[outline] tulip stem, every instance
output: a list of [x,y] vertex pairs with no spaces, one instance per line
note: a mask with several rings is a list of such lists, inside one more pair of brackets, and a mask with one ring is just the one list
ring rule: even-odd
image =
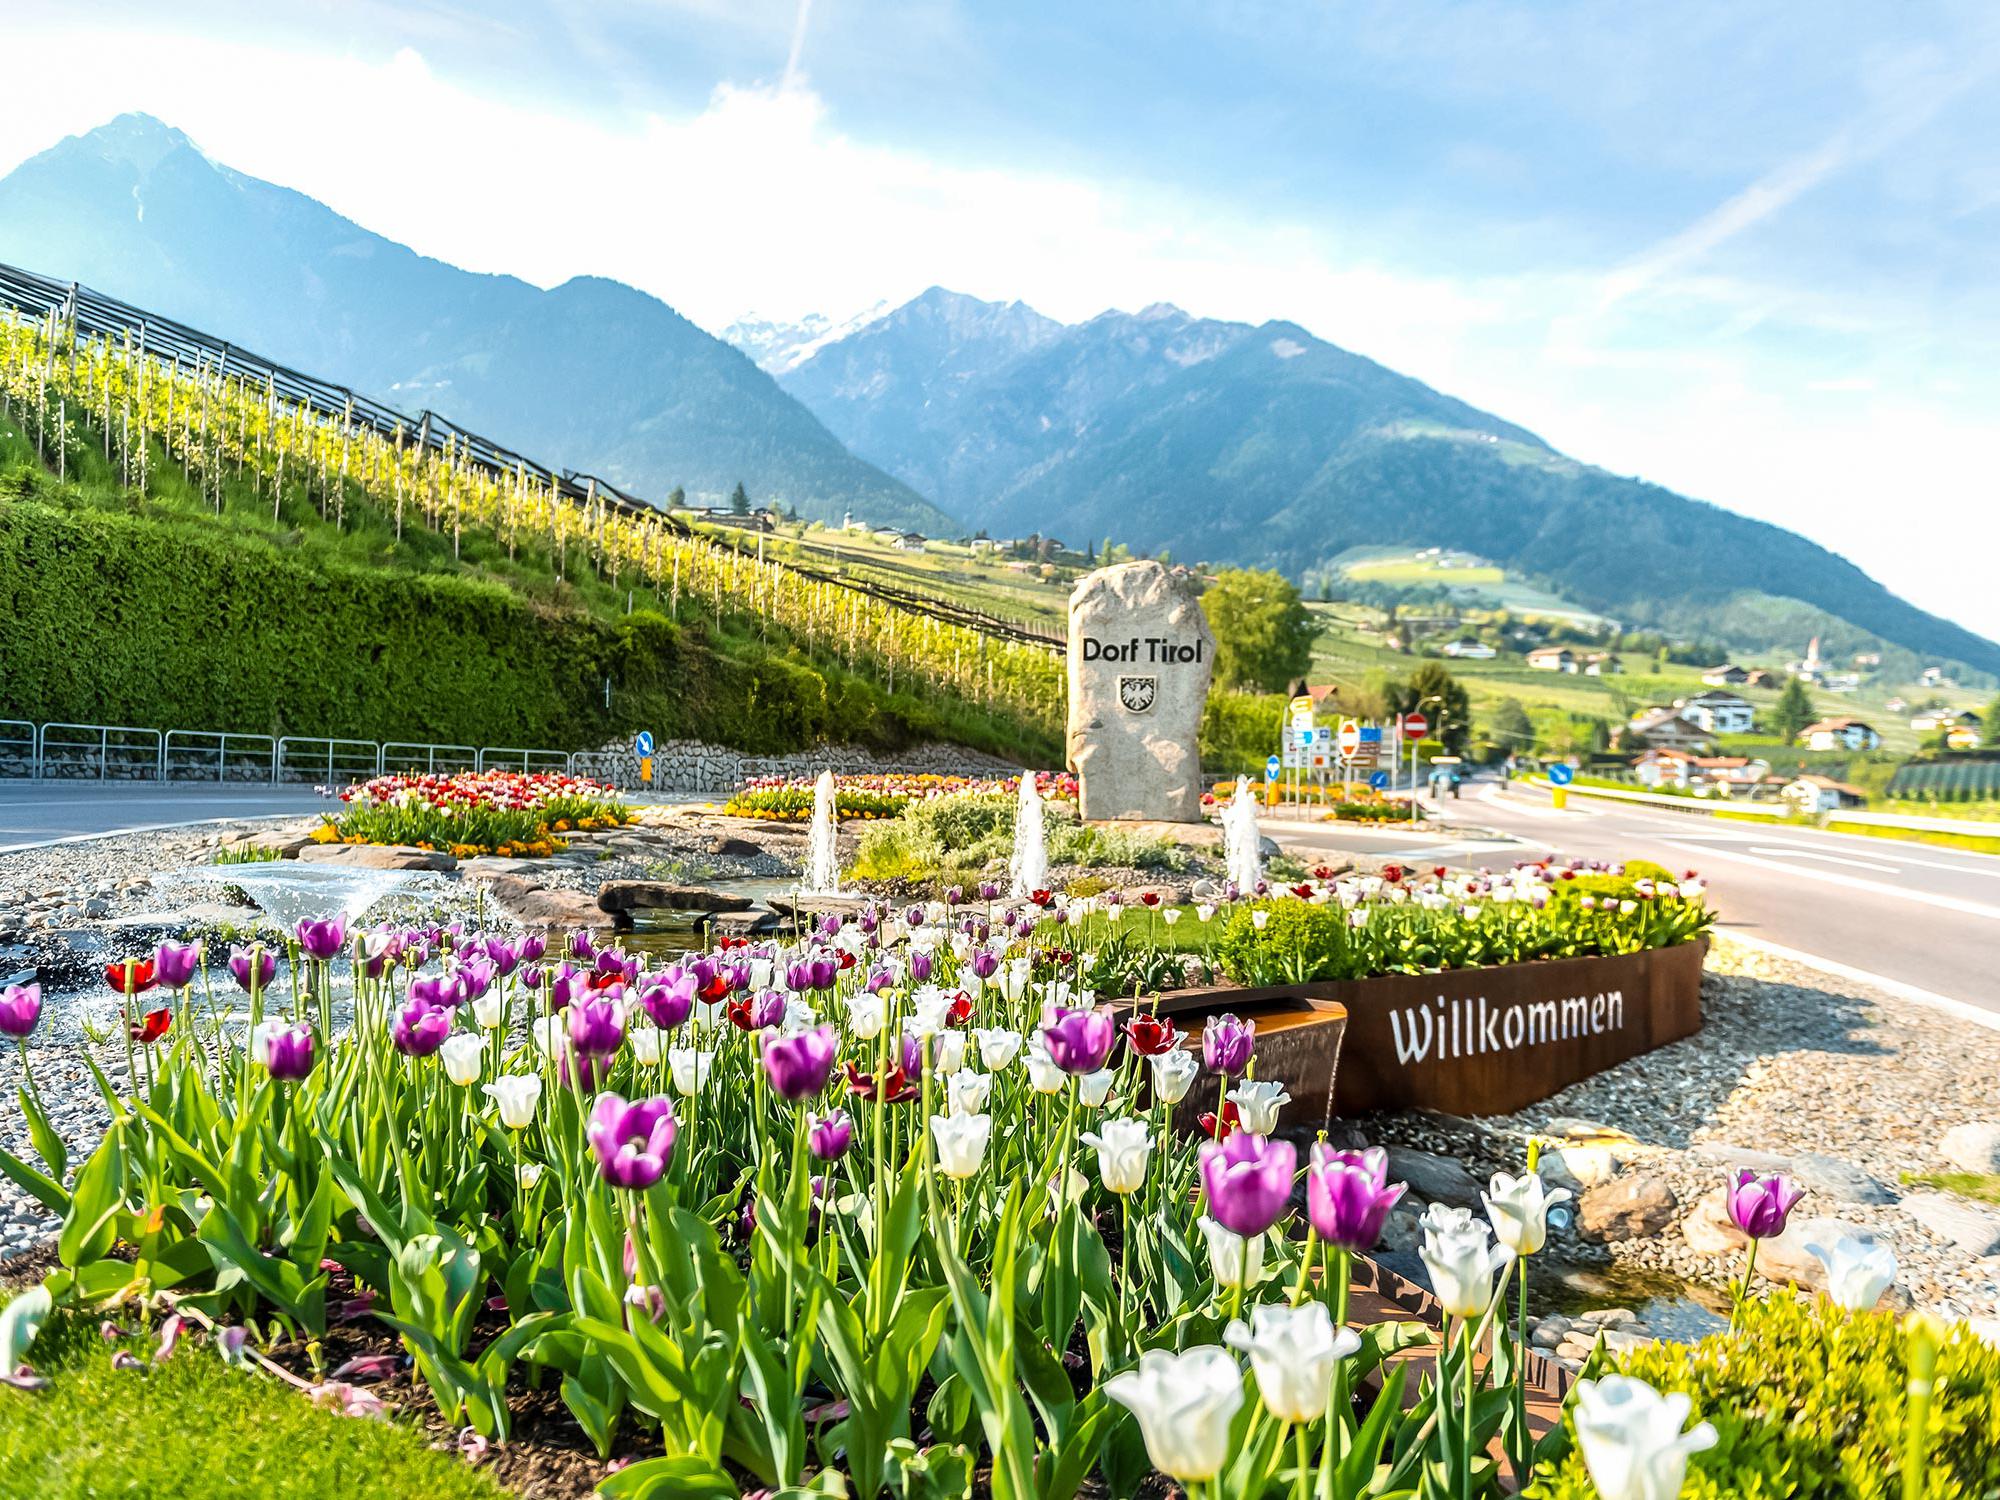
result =
[[1470,1500],[1472,1489],[1474,1422],[1474,1346],[1472,1325],[1470,1319],[1462,1320],[1463,1360],[1463,1401],[1462,1420],[1463,1466],[1461,1472],[1461,1489],[1463,1500]]
[[1752,1237],[1749,1242],[1743,1277],[1736,1289],[1729,1330],[1732,1334],[1736,1332],[1744,1305],[1750,1295],[1759,1242],[1758,1238]]

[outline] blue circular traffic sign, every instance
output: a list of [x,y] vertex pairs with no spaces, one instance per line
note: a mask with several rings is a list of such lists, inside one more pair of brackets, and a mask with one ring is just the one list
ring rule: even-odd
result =
[[1265,765],[1266,780],[1274,779],[1280,774],[1281,766],[1280,756],[1272,755],[1267,757]]
[[651,732],[642,730],[635,735],[635,753],[642,758],[652,756],[654,752],[654,737]]
[[1387,787],[1390,780],[1388,772],[1381,770],[1376,770],[1369,775],[1369,785],[1373,788],[1379,790]]
[[1548,778],[1553,785],[1560,786],[1566,786],[1571,783],[1575,774],[1573,768],[1566,764],[1559,763],[1549,766],[1548,771]]

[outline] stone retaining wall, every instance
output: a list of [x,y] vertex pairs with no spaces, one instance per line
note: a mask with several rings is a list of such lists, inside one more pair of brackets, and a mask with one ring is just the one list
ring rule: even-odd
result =
[[[726,793],[734,790],[749,778],[771,776],[810,777],[829,767],[839,774],[954,774],[973,776],[1012,775],[1022,769],[1015,764],[966,747],[933,743],[893,752],[879,752],[860,747],[829,745],[778,756],[757,756],[693,740],[669,740],[656,745],[652,790],[675,793]],[[627,789],[640,787],[639,761],[628,740],[578,758],[576,770]]]

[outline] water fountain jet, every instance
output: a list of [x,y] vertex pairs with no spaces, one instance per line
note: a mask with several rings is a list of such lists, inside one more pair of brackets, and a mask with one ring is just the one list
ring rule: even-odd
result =
[[1035,891],[1046,887],[1048,871],[1043,805],[1039,790],[1037,772],[1025,769],[1020,776],[1013,846],[1010,858],[1010,897],[1023,900]]
[[1227,877],[1241,895],[1249,896],[1264,879],[1264,865],[1255,799],[1250,790],[1248,777],[1238,776],[1235,794],[1222,816]]

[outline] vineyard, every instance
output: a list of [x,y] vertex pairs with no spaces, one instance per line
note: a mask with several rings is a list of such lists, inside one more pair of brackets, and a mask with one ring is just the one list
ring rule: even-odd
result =
[[1964,758],[1931,762],[1912,761],[1897,769],[1887,788],[1888,795],[1893,798],[1949,803],[2000,800],[2000,758]]
[[[660,511],[594,478],[550,471],[427,413],[413,419],[109,301],[65,287],[66,301],[35,314],[12,305],[0,319],[0,408],[31,437],[43,464],[63,483],[95,460],[125,492],[148,494],[163,460],[177,469],[216,518],[264,507],[273,521],[307,511],[338,532],[364,524],[389,529],[397,541],[416,528],[448,541],[454,560],[474,537],[516,562],[542,563],[559,580],[587,578],[629,598],[643,590],[676,622],[705,617],[780,635],[798,649],[870,675],[892,693],[900,686],[944,693],[1053,734],[1062,708],[1061,664],[1047,645],[1006,638],[923,607],[750,556],[691,534]],[[19,293],[56,284],[10,274],[0,279],[0,295],[28,301]]]

